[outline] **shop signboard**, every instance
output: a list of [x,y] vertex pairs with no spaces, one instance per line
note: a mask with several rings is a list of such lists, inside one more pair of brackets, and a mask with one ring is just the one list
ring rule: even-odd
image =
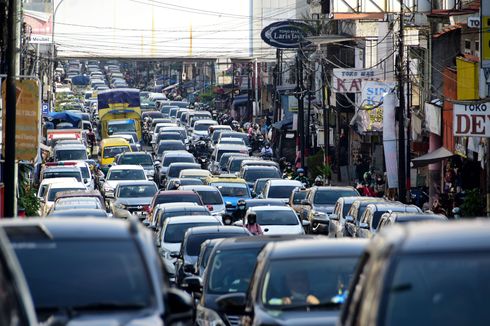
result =
[[298,48],[302,45],[306,45],[310,42],[306,40],[306,37],[312,34],[312,27],[301,22],[291,21],[280,21],[269,25],[264,28],[261,33],[261,37],[264,42],[273,47],[284,49],[291,49]]
[[361,102],[361,106],[365,108],[374,107],[366,111],[368,120],[367,123],[367,131],[382,131],[383,127],[383,102],[385,95],[393,91],[395,84],[394,82],[368,81],[364,84],[362,92]]
[[453,130],[454,136],[483,137],[490,137],[490,102],[483,103],[479,103],[471,102],[473,103],[457,104],[453,104]]
[[384,79],[384,75],[383,70],[379,69],[362,69],[346,68],[348,69],[340,68],[334,68],[332,74],[333,88],[333,92],[340,93],[361,93],[363,89],[365,82],[369,80],[379,80]]

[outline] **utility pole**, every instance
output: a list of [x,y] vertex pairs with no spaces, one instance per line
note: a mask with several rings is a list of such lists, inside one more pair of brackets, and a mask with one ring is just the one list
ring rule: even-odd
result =
[[252,109],[251,110],[252,105],[251,98],[252,93],[251,86],[251,71],[250,62],[247,66],[247,114],[250,114],[251,112],[250,121],[251,122],[253,122],[253,111],[251,114]]
[[405,153],[406,149],[405,140],[405,131],[404,127],[405,121],[405,116],[404,112],[405,108],[404,75],[404,67],[403,63],[404,53],[404,5],[402,0],[400,8],[400,20],[399,24],[400,28],[398,48],[397,76],[398,80],[398,87],[399,107],[397,111],[398,125],[398,150],[399,154],[398,161],[398,200],[402,202],[406,202],[406,173],[405,164],[406,158]]
[[303,91],[304,87],[303,82],[303,73],[302,62],[300,56],[300,51],[298,51],[296,58],[296,70],[297,80],[296,97],[298,101],[298,135],[300,155],[300,163],[302,168],[306,167],[305,166],[305,156],[304,129],[304,103],[303,98],[304,100]]
[[18,50],[17,45],[20,38],[17,20],[19,16],[18,0],[9,0],[7,27],[7,48],[6,59],[8,67],[6,83],[6,109],[5,120],[3,124],[5,131],[5,141],[4,145],[5,149],[4,179],[5,187],[5,217],[14,217],[17,215],[16,208],[16,164],[15,160],[16,154],[15,141],[16,127],[16,77],[19,60],[18,55]]

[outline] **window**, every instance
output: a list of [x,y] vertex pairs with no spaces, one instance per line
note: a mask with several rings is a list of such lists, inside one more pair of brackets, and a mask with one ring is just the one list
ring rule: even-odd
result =
[[480,52],[480,43],[479,41],[475,41],[475,56],[479,56]]

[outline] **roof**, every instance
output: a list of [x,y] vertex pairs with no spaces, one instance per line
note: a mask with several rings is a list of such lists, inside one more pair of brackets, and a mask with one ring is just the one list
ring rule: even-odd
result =
[[116,170],[144,170],[144,168],[142,166],[138,165],[115,165],[110,167],[109,171]]
[[246,237],[226,238],[221,240],[218,245],[216,245],[217,250],[227,250],[251,248],[263,247],[270,242],[275,241],[292,241],[294,240],[317,239],[321,238],[319,236],[309,235],[261,235],[263,236]]
[[329,190],[340,191],[351,190],[356,191],[356,189],[350,186],[316,186],[309,188],[319,191]]
[[[157,193],[158,196],[163,196],[161,195],[167,196],[171,196],[190,195],[197,195],[194,191],[188,190],[162,190]],[[179,204],[181,204],[180,202]]]
[[46,234],[54,240],[61,239],[129,239],[130,224],[128,221],[120,219],[81,218],[72,218],[68,219],[64,218],[32,218],[28,219],[20,219],[4,220],[0,221],[0,226],[4,228],[11,239],[15,235],[26,235]]
[[246,145],[229,144],[223,143],[218,143],[215,148],[221,150],[247,150],[248,152],[248,149]]
[[441,221],[445,221],[449,220],[443,215],[438,214],[416,213],[394,212],[394,214],[390,215],[390,217],[394,217],[396,221],[397,222],[401,222],[420,221],[437,220]]
[[370,198],[372,197],[355,196],[348,196],[346,197],[340,197],[339,200],[343,200],[345,204],[352,204],[354,201],[359,200],[363,200],[365,198]]
[[267,182],[272,186],[292,186],[303,187],[303,185],[300,181],[296,180],[292,180],[271,178]]
[[151,154],[146,152],[140,151],[136,151],[138,152],[124,152],[118,155],[123,156],[127,156],[142,155],[151,156]]
[[156,207],[163,209],[177,208],[181,208],[200,207],[204,207],[198,205],[194,202],[174,202],[172,203],[164,203],[156,205]]
[[106,146],[120,146],[123,144],[125,144],[129,146],[129,143],[125,140],[121,138],[106,138],[102,140],[100,144],[101,147]]
[[216,187],[207,185],[183,185],[185,186],[180,186],[179,189],[184,190],[193,190],[198,192],[201,191],[211,191],[215,192],[219,190]]
[[219,221],[216,217],[209,215],[193,215],[189,216],[182,216],[170,217],[166,219],[167,223],[170,224],[175,224],[196,223],[219,223]]
[[48,166],[43,170],[43,174],[44,172],[59,171],[76,171],[80,172],[80,167],[75,165],[68,166],[64,166],[60,165],[62,166]]
[[57,144],[54,148],[54,150],[66,150],[77,149],[77,150],[81,149],[85,150],[86,148],[86,146],[80,143],[71,143],[67,144]]
[[168,157],[173,157],[188,156],[192,156],[193,158],[193,154],[190,153],[184,150],[175,150],[177,151],[172,151],[166,152],[164,153],[163,158]]
[[210,184],[223,183],[223,184],[228,183],[242,184],[246,184],[246,182],[244,179],[240,178],[221,178],[213,177],[211,178],[210,178],[206,181]]
[[214,120],[210,119],[203,119],[201,120],[197,120],[195,123],[195,125],[200,124],[207,124],[211,123],[215,125],[218,123]]
[[270,250],[270,259],[294,259],[320,257],[331,257],[360,256],[368,243],[368,239],[335,239],[319,238],[314,241],[304,240],[281,242],[276,242],[268,245],[266,250]]
[[123,181],[117,183],[119,187],[127,185],[139,186],[144,185],[148,185],[157,187],[155,183],[156,182],[151,181],[139,180],[131,180],[127,181]]
[[414,205],[410,205],[404,204],[400,202],[394,201],[386,201],[382,202],[379,202],[367,203],[368,206],[372,206],[376,208],[376,210],[388,210],[395,209],[393,210],[400,209],[405,209],[403,210],[410,209],[416,209],[420,210],[421,209]]
[[247,166],[243,166],[244,171],[245,170],[254,169],[259,169],[261,170],[266,169],[277,170],[278,168],[276,166],[272,165],[245,165]]
[[77,182],[76,178],[72,177],[63,177],[59,178],[47,178],[43,179],[40,185],[47,185],[56,183],[71,182]]
[[78,182],[69,182],[57,183],[53,183],[51,184],[49,189],[76,188],[80,188],[80,190],[85,190],[86,188],[84,184],[80,182],[76,181]]
[[219,233],[228,234],[233,233],[247,235],[249,234],[247,230],[243,227],[239,226],[229,226],[218,225],[214,226],[202,226],[189,228],[186,233],[186,237],[192,234],[207,234],[207,235]]
[[436,252],[465,251],[490,250],[490,221],[486,219],[477,219],[475,220],[466,220],[452,221],[447,223],[433,222],[410,223],[402,225],[398,224],[380,231],[377,236],[378,239],[372,243],[372,249],[377,250],[380,243],[387,246],[395,245],[398,252],[409,253],[425,253]]

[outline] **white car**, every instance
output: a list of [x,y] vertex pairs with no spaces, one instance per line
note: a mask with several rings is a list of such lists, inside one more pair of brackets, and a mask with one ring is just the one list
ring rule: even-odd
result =
[[44,196],[41,200],[41,216],[45,216],[49,211],[53,205],[56,197],[57,193],[65,191],[82,190],[87,190],[84,184],[80,182],[70,182],[66,182],[58,183],[54,183],[50,184],[46,191]]
[[216,216],[198,215],[194,215],[192,216],[179,216],[167,218],[164,223],[161,231],[157,240],[157,245],[158,247],[167,271],[175,274],[175,268],[174,264],[179,253],[182,242],[186,231],[192,227],[203,226],[222,225],[221,221]]
[[50,185],[56,183],[77,182],[77,179],[73,177],[69,177],[63,178],[65,177],[62,177],[58,178],[51,178],[43,179],[40,185],[37,193],[37,197],[40,199],[44,197],[46,192],[46,191]]
[[111,167],[107,173],[103,186],[103,193],[106,199],[114,197],[114,191],[118,184],[123,181],[146,181],[147,179],[143,166],[129,165],[117,165]]
[[[245,218],[245,223],[247,223],[247,218],[250,213],[254,212],[257,217],[257,222],[261,227],[264,235],[278,235],[293,234],[300,235],[305,233],[303,227],[309,225],[308,221],[301,222],[293,209],[288,206],[257,206],[248,209]],[[235,225],[242,225],[243,221],[237,221]]]
[[290,195],[291,195],[294,189],[303,187],[303,185],[300,181],[294,180],[272,179],[267,181],[262,192],[261,197],[263,198],[280,199],[285,202],[289,202]]
[[95,189],[94,180],[89,164],[84,161],[63,161],[57,163],[61,163],[65,165],[73,165],[79,167],[81,171],[82,175],[82,180],[85,185],[89,190],[93,190]]
[[203,185],[188,185],[186,186],[180,186],[178,190],[191,190],[197,192],[200,196],[204,204],[208,209],[212,215],[220,215],[225,213],[225,203],[220,191],[215,186]]
[[216,121],[208,119],[204,119],[206,120],[197,120],[194,124],[194,126],[192,130],[192,139],[197,140],[202,137],[208,137],[209,135],[209,128],[212,126],[219,125]]

